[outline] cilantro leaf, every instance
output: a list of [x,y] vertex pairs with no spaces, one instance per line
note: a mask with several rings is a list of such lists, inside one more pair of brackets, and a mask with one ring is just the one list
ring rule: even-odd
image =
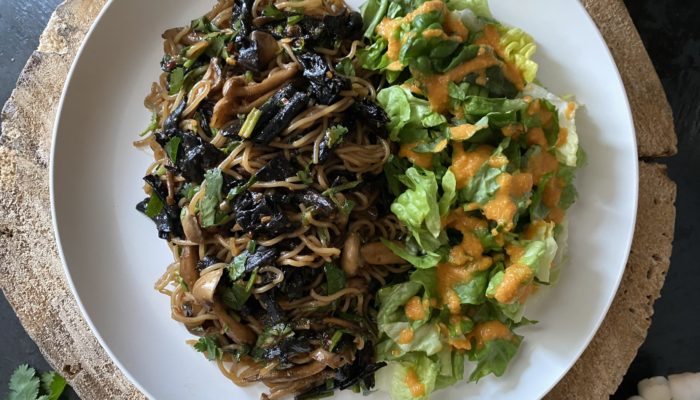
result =
[[220,169],[216,168],[206,171],[204,178],[205,178],[205,194],[200,203],[200,208],[201,226],[205,228],[221,224],[227,220],[227,215],[219,210],[219,206],[223,199],[222,193],[221,192],[223,184],[223,177]]
[[142,137],[144,136],[150,132],[153,131],[158,128],[158,117],[156,112],[153,112],[150,121],[149,125],[138,135]]
[[39,378],[35,376],[36,372],[34,368],[32,368],[25,364],[22,364],[15,370],[10,379],[9,387],[10,389],[8,400],[36,400],[39,394]]
[[324,267],[325,274],[327,279],[327,292],[329,296],[345,288],[346,282],[346,278],[345,274],[342,269],[338,268],[334,263],[326,263]]
[[184,83],[185,77],[185,70],[180,67],[176,68],[170,73],[168,81],[169,85],[169,94],[174,95],[178,93],[182,88]]
[[223,354],[221,349],[215,336],[204,336],[199,339],[193,346],[197,351],[202,352],[206,352],[207,357],[210,361],[218,359],[221,359]]

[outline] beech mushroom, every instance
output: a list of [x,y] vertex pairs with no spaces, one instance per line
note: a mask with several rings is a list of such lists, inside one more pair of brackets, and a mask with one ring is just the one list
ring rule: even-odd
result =
[[215,291],[223,273],[223,269],[216,269],[205,274],[200,276],[193,286],[191,291],[194,298],[201,304],[209,304],[213,303]]
[[353,277],[357,274],[360,264],[360,237],[356,232],[352,232],[347,237],[344,244],[341,257],[341,265],[345,274],[349,277]]
[[381,242],[375,242],[371,243],[367,243],[361,247],[360,252],[364,261],[369,264],[376,265],[399,264],[406,264],[405,260],[395,254]]

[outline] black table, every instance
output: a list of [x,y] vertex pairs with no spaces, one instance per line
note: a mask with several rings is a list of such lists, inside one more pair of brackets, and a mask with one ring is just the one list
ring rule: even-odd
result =
[[[679,155],[662,161],[669,166],[669,175],[678,185],[677,218],[671,268],[666,280],[661,299],[655,304],[655,315],[647,338],[614,398],[624,399],[636,393],[636,381],[650,376],[700,370],[697,342],[700,337],[700,300],[695,296],[700,285],[700,269],[696,266],[700,253],[700,234],[693,229],[700,226],[700,215],[696,206],[700,201],[700,188],[696,171],[700,171],[700,108],[700,26],[697,19],[700,14],[700,2],[679,0],[625,0],[662,81],[673,110],[679,141]],[[54,8],[59,4],[61,0],[0,0],[0,105],[6,101],[26,60],[38,43],[38,38]],[[0,337],[0,396],[4,396],[11,373],[19,364],[28,363],[42,371],[50,369],[37,347],[25,332],[5,298],[0,296],[0,319],[2,326]],[[66,398],[78,399],[71,391]]]

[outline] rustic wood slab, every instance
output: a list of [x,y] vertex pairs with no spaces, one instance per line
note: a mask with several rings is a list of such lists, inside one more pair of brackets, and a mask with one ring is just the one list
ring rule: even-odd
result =
[[[68,0],[56,10],[42,36],[39,47],[29,59],[18,81],[17,87],[3,109],[0,144],[0,286],[17,313],[23,325],[53,367],[64,374],[80,396],[85,399],[135,399],[144,398],[116,367],[98,343],[82,316],[69,290],[57,252],[52,231],[48,185],[48,166],[52,127],[59,98],[69,67],[84,36],[105,2],[101,0]],[[547,397],[553,399],[602,399],[614,392],[644,339],[653,313],[652,303],[658,298],[669,265],[675,217],[675,184],[669,180],[662,165],[640,161],[640,190],[638,221],[629,262],[619,291],[608,315],[592,343],[571,371]],[[643,159],[671,155],[677,151],[671,111],[660,83],[641,41],[621,0],[582,0],[603,34],[619,67],[634,112],[639,154]]]

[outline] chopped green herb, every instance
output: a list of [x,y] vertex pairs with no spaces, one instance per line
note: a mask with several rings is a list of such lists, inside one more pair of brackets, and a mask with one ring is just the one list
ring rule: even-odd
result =
[[193,346],[198,352],[206,353],[207,358],[212,361],[214,360],[221,359],[223,355],[222,351],[215,336],[204,336],[199,339]]
[[345,272],[333,263],[328,262],[324,266],[324,270],[327,280],[327,290],[329,296],[345,288],[346,280]]
[[155,193],[151,195],[146,207],[145,213],[149,218],[154,218],[162,212],[164,205],[160,198],[159,198]]
[[175,165],[179,148],[181,141],[180,137],[175,136],[170,139],[166,144],[164,148],[173,165]]
[[249,138],[253,131],[262,113],[259,109],[253,108],[247,116],[243,124],[239,133],[239,136],[243,138]]
[[287,24],[290,25],[294,25],[301,21],[303,19],[303,15],[292,15],[287,18]]
[[284,16],[283,12],[270,3],[269,5],[268,5],[264,8],[262,13],[263,15],[264,16],[276,18],[283,18]]
[[179,67],[170,72],[169,79],[169,94],[174,95],[178,93],[182,88],[184,83],[185,77],[185,69]]
[[151,119],[149,125],[138,135],[142,137],[155,130],[158,128],[158,117],[156,112],[152,112]]
[[220,169],[217,168],[206,171],[205,176],[205,193],[204,197],[200,203],[200,220],[201,226],[205,228],[217,225],[221,223],[226,219],[226,215],[220,211],[219,206],[222,201],[222,196],[221,192],[223,184],[223,177]]

